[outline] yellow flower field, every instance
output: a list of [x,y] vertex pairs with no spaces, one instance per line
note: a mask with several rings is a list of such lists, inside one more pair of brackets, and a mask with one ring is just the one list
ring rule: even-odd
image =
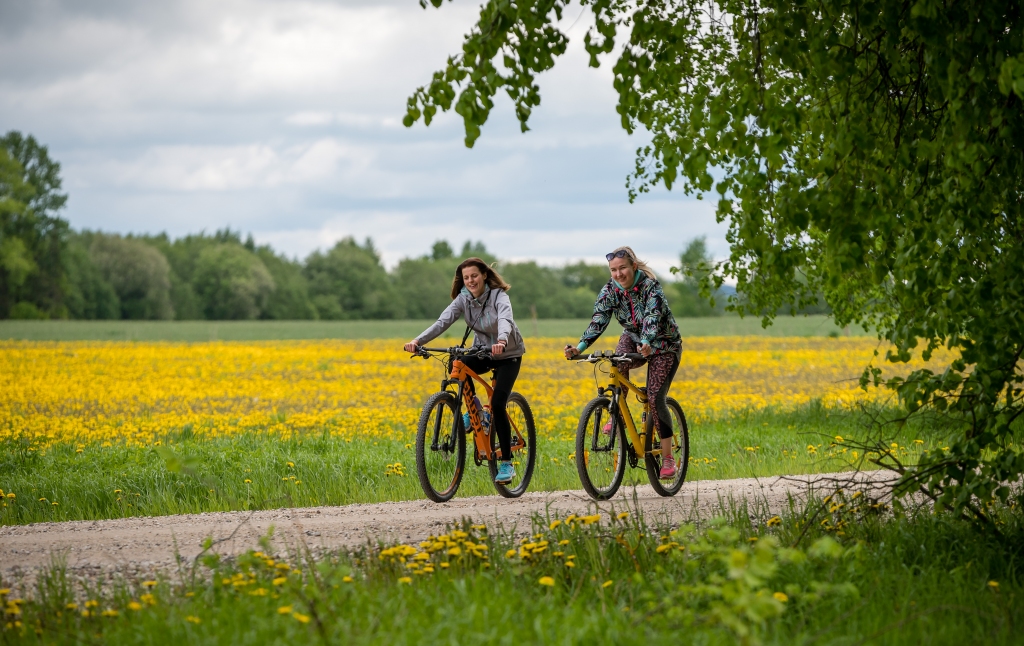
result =
[[[194,434],[215,437],[255,431],[285,437],[298,433],[326,433],[346,439],[411,439],[422,401],[437,388],[442,374],[439,362],[408,358],[397,341],[279,341],[240,343],[0,342],[0,439],[25,438],[40,446],[56,442],[152,444],[169,434],[188,429]],[[856,381],[878,346],[876,339],[778,338],[752,337],[686,338],[683,359],[671,392],[692,418],[766,406],[789,408],[820,398],[828,405],[843,406],[889,396],[888,391],[862,392]],[[567,362],[559,356],[564,339],[531,340],[517,388],[532,402],[541,436],[567,438],[573,433],[580,408],[596,393],[592,366]],[[903,373],[917,366],[900,366]]]

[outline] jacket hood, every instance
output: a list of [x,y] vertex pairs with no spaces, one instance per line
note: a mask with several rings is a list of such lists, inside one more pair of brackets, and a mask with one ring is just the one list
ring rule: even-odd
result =
[[613,279],[611,281],[616,290],[622,292],[629,291],[630,289],[635,290],[639,290],[644,281],[650,280],[648,276],[642,271],[638,271],[634,280],[633,285],[628,288],[626,288]]
[[467,296],[469,300],[476,302],[478,304],[483,304],[486,300],[491,290],[490,286],[485,284],[485,289],[479,298],[474,297],[471,292],[467,287],[463,286],[460,291],[460,294]]

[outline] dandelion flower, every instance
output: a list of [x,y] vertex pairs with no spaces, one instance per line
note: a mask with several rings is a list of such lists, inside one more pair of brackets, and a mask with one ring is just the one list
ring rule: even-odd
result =
[[411,584],[413,580],[409,577],[400,577],[398,580],[399,583]]
[[622,512],[618,514],[616,518],[619,520],[624,520],[628,518],[629,516],[629,512]]
[[553,530],[563,523],[562,522],[561,520],[556,519],[551,522],[549,526],[549,530]]
[[194,624],[199,624],[201,623],[201,619],[195,616],[190,615],[186,617],[186,621],[187,621]]
[[293,610],[293,608],[290,604],[286,606],[282,606],[278,608],[278,613],[284,615],[291,614]]
[[613,580],[607,580],[602,584],[602,588],[607,588],[613,585]]
[[537,581],[541,585],[551,587],[555,585],[554,579],[550,576],[543,576]]
[[782,603],[786,603],[788,600],[788,596],[784,593],[780,591],[776,591],[772,596],[777,600]]
[[304,624],[310,622],[310,616],[297,612],[293,612],[292,615],[295,619]]
[[127,604],[127,606],[130,610],[137,611],[142,609],[143,608],[142,604],[136,601],[132,601]]
[[990,588],[994,590],[998,590],[999,588],[999,582],[994,580],[990,580],[987,584]]

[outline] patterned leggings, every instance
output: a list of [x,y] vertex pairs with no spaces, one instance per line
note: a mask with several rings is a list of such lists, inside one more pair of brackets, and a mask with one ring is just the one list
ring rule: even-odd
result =
[[[656,412],[655,425],[658,430],[660,437],[664,439],[672,437],[671,415],[666,403],[669,388],[679,365],[680,359],[679,355],[673,352],[653,355],[647,359],[632,362],[628,368],[620,368],[620,372],[628,378],[629,368],[636,368],[648,363],[647,388],[647,394],[649,401],[653,400]],[[639,353],[639,347],[625,332],[620,338],[616,348],[616,353]]]

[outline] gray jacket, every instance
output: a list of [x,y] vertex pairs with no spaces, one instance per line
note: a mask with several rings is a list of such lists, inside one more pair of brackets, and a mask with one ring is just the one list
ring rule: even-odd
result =
[[493,290],[488,286],[478,300],[464,287],[460,293],[443,312],[437,321],[415,339],[418,345],[425,345],[440,335],[463,317],[474,333],[473,345],[490,347],[502,339],[506,342],[506,349],[500,356],[501,360],[520,357],[526,352],[522,336],[514,321],[510,299],[505,291],[500,289]]

